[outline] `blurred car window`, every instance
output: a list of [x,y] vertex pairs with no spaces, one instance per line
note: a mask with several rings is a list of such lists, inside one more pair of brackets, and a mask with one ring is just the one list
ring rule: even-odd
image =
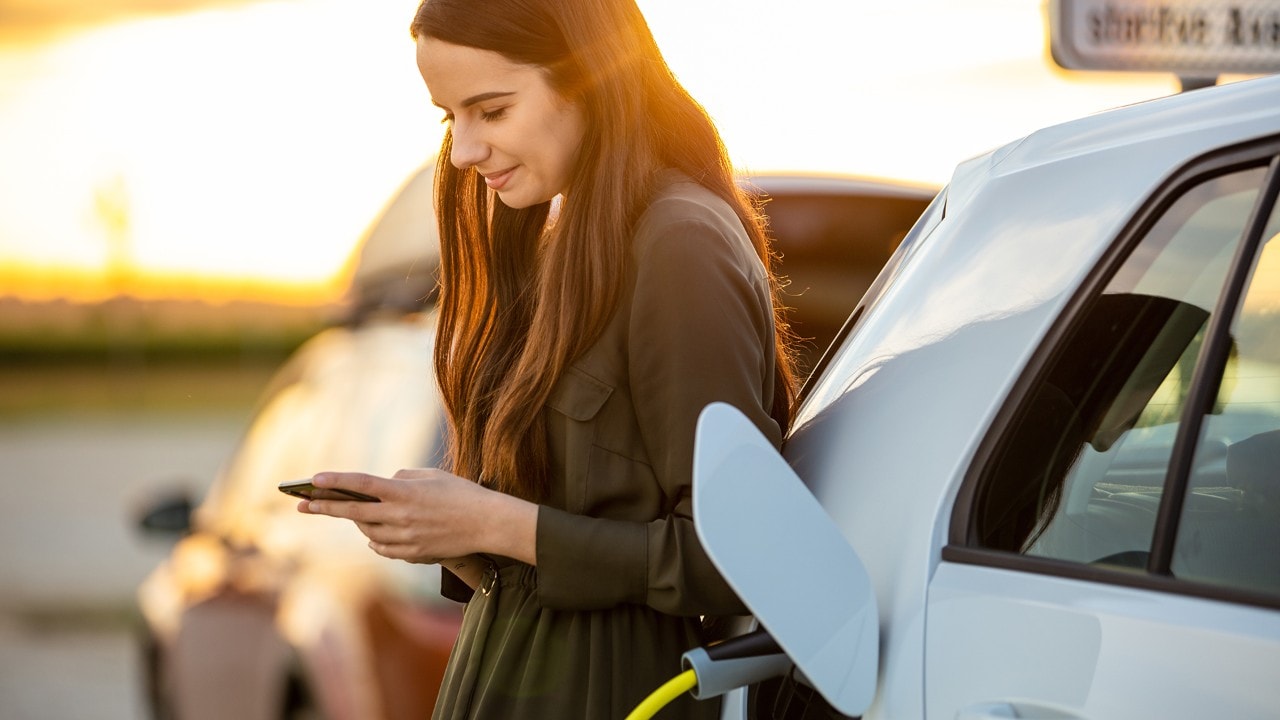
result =
[[789,308],[788,318],[801,344],[799,351],[803,372],[811,372],[847,318],[936,193],[938,189],[892,181],[840,176],[761,175],[750,178],[746,186],[762,197],[775,249],[780,258],[779,271],[787,281],[782,298]]

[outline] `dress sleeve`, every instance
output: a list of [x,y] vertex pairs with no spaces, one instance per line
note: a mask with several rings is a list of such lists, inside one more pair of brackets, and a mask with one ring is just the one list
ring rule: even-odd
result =
[[673,615],[739,614],[747,611],[710,562],[695,533],[692,517],[692,465],[696,420],[706,404],[720,400],[740,409],[778,446],[782,432],[768,412],[774,392],[774,325],[765,271],[746,240],[714,221],[695,217],[664,222],[637,237],[637,266],[627,348],[630,388],[641,434],[667,503],[667,515],[648,523],[630,523],[580,516],[546,507],[540,507],[537,538],[540,585],[546,601],[585,610],[629,602],[644,604]]
[[441,588],[440,593],[444,598],[463,603],[469,602],[474,594],[474,590],[470,586],[451,571],[441,566],[440,570],[441,576]]

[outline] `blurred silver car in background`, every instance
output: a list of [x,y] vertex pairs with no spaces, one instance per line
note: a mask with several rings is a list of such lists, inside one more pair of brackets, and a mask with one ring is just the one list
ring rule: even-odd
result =
[[328,469],[358,470],[388,475],[400,469],[437,463],[443,449],[443,414],[431,368],[438,242],[432,208],[432,169],[430,165],[413,176],[362,239],[342,323],[322,331],[297,350],[271,380],[241,442],[188,523],[182,503],[159,506],[143,520],[144,526],[185,532],[168,559],[143,582],[138,595],[144,621],[147,692],[156,718],[198,719],[323,717],[332,720],[428,718],[460,620],[460,606],[439,596],[439,569],[380,558],[350,522],[297,514],[294,500],[278,492],[277,484]]

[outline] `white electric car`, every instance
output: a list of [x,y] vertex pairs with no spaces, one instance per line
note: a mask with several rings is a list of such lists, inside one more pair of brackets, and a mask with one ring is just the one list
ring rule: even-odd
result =
[[1029,718],[1280,718],[1280,180],[1280,77],[1271,76],[1176,95],[1050,127],[960,165],[855,309],[804,390],[796,422],[779,457],[729,408],[712,405],[701,421],[694,492],[699,532],[715,562],[795,665],[784,677],[757,684],[725,703],[725,717],[932,719]]

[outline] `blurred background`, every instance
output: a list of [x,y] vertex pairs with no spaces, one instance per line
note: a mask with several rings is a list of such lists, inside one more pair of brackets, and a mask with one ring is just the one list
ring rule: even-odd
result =
[[[358,240],[389,197],[435,152],[443,129],[417,74],[407,27],[417,0],[0,0],[0,470],[6,499],[0,506],[0,718],[140,718],[146,716],[137,674],[135,590],[171,547],[136,531],[137,513],[166,491],[201,496],[226,461],[271,373],[303,340],[338,319]],[[674,71],[717,121],[735,161],[745,172],[793,171],[843,173],[941,186],[957,163],[1048,124],[1177,91],[1172,75],[1065,72],[1048,60],[1044,6],[1037,0],[770,1],[638,0]]]

